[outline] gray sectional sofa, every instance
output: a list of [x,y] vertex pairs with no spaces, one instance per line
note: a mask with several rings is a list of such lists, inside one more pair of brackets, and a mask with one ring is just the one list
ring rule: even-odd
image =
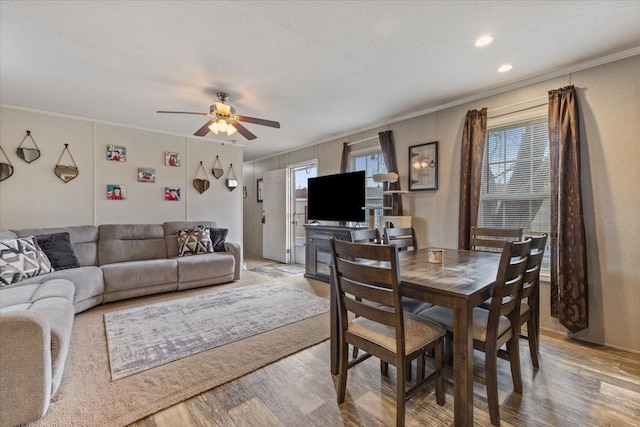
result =
[[0,426],[13,426],[34,420],[44,416],[61,380],[69,346],[74,315],[99,304],[163,292],[175,291],[230,282],[239,279],[242,264],[240,246],[234,243],[224,242],[225,251],[188,256],[178,256],[178,231],[200,226],[216,228],[216,223],[211,221],[191,221],[187,222],[166,222],[162,224],[108,224],[96,226],[77,226],[12,230],[0,229],[0,240],[64,232],[68,232],[73,250],[80,266],[40,275],[0,288],[0,401],[2,406]]

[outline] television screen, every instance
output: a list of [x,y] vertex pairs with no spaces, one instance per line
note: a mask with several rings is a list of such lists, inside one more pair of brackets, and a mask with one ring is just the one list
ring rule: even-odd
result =
[[366,180],[364,171],[353,172],[309,178],[308,183],[308,220],[363,222],[366,218],[366,213],[364,209],[366,197]]

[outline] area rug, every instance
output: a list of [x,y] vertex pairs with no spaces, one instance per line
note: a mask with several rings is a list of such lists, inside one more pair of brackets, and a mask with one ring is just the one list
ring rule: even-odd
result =
[[[111,380],[103,314],[111,312],[194,295],[206,295],[225,290],[265,282],[265,276],[245,270],[241,272],[241,280],[227,284],[139,298],[97,306],[75,316],[70,347],[66,362],[61,384],[44,418],[37,422],[30,423],[28,427],[121,427],[188,399],[208,390],[229,382],[329,338],[329,314],[326,313],[186,357],[115,381]],[[327,284],[297,275],[291,275],[287,278],[276,280],[328,299],[329,295]]]
[[107,313],[104,316],[112,380],[116,380],[190,355],[223,345],[317,315],[328,312],[328,301],[304,291],[283,283],[263,283],[226,290],[205,295],[195,296]]
[[292,275],[299,274],[304,272],[303,268],[301,269],[294,265],[292,266],[288,264],[275,264],[273,265],[267,265],[251,268],[250,271],[274,278],[280,278],[289,277]]

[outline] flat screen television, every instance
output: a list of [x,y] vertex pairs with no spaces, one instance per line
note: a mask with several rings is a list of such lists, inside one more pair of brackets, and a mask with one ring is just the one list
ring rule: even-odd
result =
[[359,171],[341,174],[327,175],[308,179],[308,217],[309,221],[316,220],[354,222],[363,222],[366,218],[366,212],[363,208],[366,200],[366,179],[364,171]]

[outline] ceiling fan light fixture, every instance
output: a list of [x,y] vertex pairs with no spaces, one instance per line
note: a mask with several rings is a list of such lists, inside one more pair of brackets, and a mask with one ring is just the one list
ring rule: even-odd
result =
[[236,133],[237,129],[234,127],[233,123],[229,123],[227,127],[227,131],[226,131],[228,136],[230,136]]
[[228,124],[226,120],[222,118],[221,118],[215,123],[217,123],[217,127],[220,133],[221,132],[227,132]]
[[218,134],[219,132],[217,122],[213,122],[209,127],[210,131],[215,134]]

